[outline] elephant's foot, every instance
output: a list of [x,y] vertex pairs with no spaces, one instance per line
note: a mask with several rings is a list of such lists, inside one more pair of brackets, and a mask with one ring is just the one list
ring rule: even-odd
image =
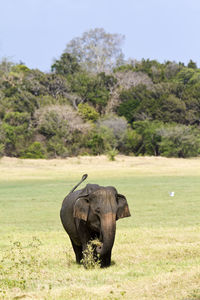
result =
[[105,255],[102,257],[101,257],[100,261],[101,259],[101,268],[109,267],[111,264],[111,254],[110,253],[106,255]]

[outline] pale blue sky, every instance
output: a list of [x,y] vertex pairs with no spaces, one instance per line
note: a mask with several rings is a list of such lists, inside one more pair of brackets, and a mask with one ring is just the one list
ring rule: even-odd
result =
[[125,35],[125,41],[122,48],[126,58],[130,58],[139,60],[143,58],[156,59],[161,62],[168,60],[187,63],[191,59],[195,61],[200,68],[200,0],[85,0],[0,0],[0,59],[6,57],[15,62],[24,61],[29,68],[37,68],[43,71],[49,71],[54,58],[59,58],[69,41],[75,37],[81,36],[84,31],[98,27],[103,27],[108,33],[119,33]]

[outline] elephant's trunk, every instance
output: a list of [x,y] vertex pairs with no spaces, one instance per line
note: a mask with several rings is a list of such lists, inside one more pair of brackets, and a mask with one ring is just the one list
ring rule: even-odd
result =
[[102,246],[98,247],[97,248],[97,253],[101,255],[99,256],[102,256],[111,251],[114,243],[116,228],[116,214],[111,213],[107,213],[102,217],[101,218],[101,228],[102,242]]

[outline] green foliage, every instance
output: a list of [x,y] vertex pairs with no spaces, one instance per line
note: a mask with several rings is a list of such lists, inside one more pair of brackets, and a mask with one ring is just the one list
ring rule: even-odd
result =
[[105,150],[104,139],[101,134],[100,134],[95,131],[91,133],[90,134],[86,139],[85,144],[87,148],[88,148],[90,152],[91,150],[91,154],[96,155],[98,155],[104,153]]
[[193,129],[192,127],[181,125],[169,125],[171,126],[167,126],[159,131],[162,138],[160,144],[160,153],[162,156],[171,157],[179,157],[183,158],[192,157],[198,156],[200,153],[200,134],[199,130]]
[[114,148],[108,151],[107,152],[107,156],[110,161],[115,161],[115,158],[118,153],[119,153],[118,150],[117,150]]
[[1,105],[4,111],[8,111],[23,112],[27,112],[33,115],[34,111],[38,106],[36,97],[32,95],[28,92],[21,92],[19,93],[11,87],[12,88],[7,89],[5,92],[6,97],[1,101]]
[[65,157],[69,155],[78,155],[79,151],[80,144],[90,128],[90,124],[85,124],[78,114],[71,106],[67,105],[51,105],[49,106],[45,106],[36,111],[35,116],[36,131],[37,131],[46,139],[46,143],[47,151],[50,157],[54,157],[59,156]]
[[4,144],[4,154],[8,156],[20,156],[23,152],[26,147],[28,143],[30,138],[32,137],[32,133],[31,130],[28,130],[28,124],[26,123],[17,126],[13,126],[8,123],[4,122],[1,126],[0,129],[1,133],[0,138],[0,142]]
[[[155,60],[143,59],[139,61],[129,60],[128,64],[122,63],[123,59],[114,51],[118,49],[119,43],[116,39],[118,35],[110,35],[100,28],[86,33],[80,38],[73,40],[74,44],[68,44],[69,52],[65,51],[53,64],[51,73],[45,73],[38,70],[32,70],[23,64],[15,64],[4,58],[0,63],[0,155],[23,157],[23,155],[44,157],[64,157],[72,155],[80,155],[84,153],[96,155],[106,153],[115,149],[121,153],[139,155],[169,155],[180,156],[197,155],[198,142],[194,151],[185,151],[189,154],[177,154],[178,150],[166,150],[167,138],[161,135],[157,129],[158,124],[167,130],[167,124],[194,126],[191,130],[191,135],[199,131],[200,121],[200,70],[191,59],[186,67],[183,63],[170,62],[160,63]],[[95,65],[100,44],[105,38],[112,43],[107,47],[103,46],[104,55],[100,58],[99,65]],[[45,150],[37,154],[37,149],[32,149],[35,142],[39,142]],[[107,60],[105,65],[104,61],[111,55],[114,59],[114,53],[120,62]],[[87,47],[93,45],[95,39],[97,43],[91,53]],[[90,52],[83,54],[81,46]],[[116,67],[112,72],[111,65]],[[171,147],[176,144],[171,141]],[[82,46],[76,42],[82,42]],[[112,50],[110,54],[106,50]],[[106,72],[108,66],[110,72]],[[104,57],[105,53],[108,57]]]
[[102,72],[98,74],[97,77],[101,81],[102,85],[103,86],[107,88],[108,90],[112,89],[113,86],[117,83],[117,79],[112,75],[109,75],[104,72]]
[[102,80],[102,76],[86,74],[87,73],[78,73],[73,76],[70,76],[69,80],[71,87],[72,92],[77,93],[81,98],[84,102],[88,102],[92,104],[101,112],[107,103],[109,98],[109,91],[107,87],[107,83],[104,78]]
[[68,151],[65,141],[65,139],[61,137],[60,137],[57,135],[56,135],[52,137],[47,141],[47,148],[48,156],[51,157],[66,157],[70,155],[69,149]]
[[100,115],[99,114],[92,106],[87,103],[80,103],[78,106],[78,111],[80,115],[84,120],[89,121],[97,121],[97,119],[98,119]]
[[147,115],[149,118],[154,112],[155,114],[155,106],[157,106],[157,103],[153,97],[151,91],[147,90],[146,86],[140,85],[137,86],[132,88],[128,90],[125,90],[121,92],[120,97],[122,103],[119,106],[117,111],[120,116],[124,116],[127,120],[130,124],[131,123],[139,118],[140,120],[140,115],[143,114]]
[[60,74],[65,76],[73,74],[80,71],[81,69],[81,68],[77,61],[76,57],[75,57],[69,53],[63,53],[60,58],[60,59],[55,61],[53,65],[51,66],[51,70],[56,73],[59,74]]
[[135,70],[134,66],[130,64],[125,64],[127,65],[122,65],[118,67],[113,69],[113,71],[114,73],[119,72],[136,71]]
[[21,157],[22,158],[31,158],[36,159],[45,158],[45,150],[43,146],[42,146],[40,142],[35,142],[31,144],[24,153]]
[[130,127],[126,132],[126,134],[124,139],[124,143],[123,152],[126,154],[136,154],[134,155],[140,154],[141,146],[142,148],[143,140],[142,135],[141,135],[134,130],[133,130]]
[[153,122],[149,121],[136,121],[138,122],[134,122],[133,127],[136,132],[141,138],[140,143],[141,145],[137,153],[138,154],[153,155],[157,156],[160,155],[159,144],[161,141],[161,136],[158,131],[163,125],[162,122],[156,121]]
[[28,124],[30,121],[30,115],[26,112],[9,112],[5,114],[4,118],[4,122],[8,123],[12,126],[17,126],[22,125],[26,123]]
[[148,122],[136,122],[134,125],[136,131],[143,137],[142,150],[144,154],[153,155],[160,155],[170,157],[184,157],[196,156],[199,154],[200,144],[199,145],[200,139],[200,135],[199,131],[194,128],[188,126],[175,124],[164,124],[160,122],[154,121],[156,122]]
[[26,65],[22,64],[16,64],[18,65],[14,65],[11,69],[11,72],[14,72],[16,75],[22,72],[23,73],[29,72],[30,70]]
[[142,59],[141,62],[136,62],[135,66],[135,70],[137,71],[141,71],[149,75],[152,79],[154,83],[160,82],[160,81],[164,80],[164,65],[159,63],[159,62],[155,60],[151,60],[147,59],[148,60]]
[[175,124],[165,124],[161,122],[155,121],[154,122],[148,121],[138,121],[133,124],[134,131],[140,136],[139,143],[139,148],[135,154],[151,155],[158,156],[158,155],[170,157],[180,157],[184,158],[199,155],[200,151],[200,134],[198,130],[194,128],[188,126]]
[[177,77],[178,81],[186,85],[187,84],[191,81],[189,80],[192,80],[192,78],[195,74],[195,70],[190,68],[184,68],[178,73]]
[[43,96],[37,97],[37,101],[39,108],[47,106],[59,104],[60,105],[65,105],[65,104],[69,105],[70,103],[70,102],[67,98],[60,96],[55,97],[51,95],[41,95]]
[[4,152],[5,148],[4,144],[0,143],[0,157],[3,157],[4,156]]
[[188,68],[197,69],[197,64],[191,60],[190,60],[187,66]]
[[159,119],[163,121],[164,122],[171,122],[184,123],[184,122],[186,119],[186,112],[187,114],[186,105],[184,101],[183,101],[179,98],[171,94],[167,97],[166,98],[164,97],[161,102],[161,114]]
[[116,148],[118,146],[118,142],[113,130],[104,124],[99,123],[98,125],[91,130],[89,134],[85,136],[85,147],[88,148],[90,154],[97,155],[109,152]]
[[114,148],[116,148],[117,144],[117,140],[112,129],[104,125],[100,125],[97,129],[98,134],[102,137],[103,141],[104,149],[106,150],[110,150]]
[[176,76],[180,71],[183,67],[181,64],[176,64],[178,63],[167,61],[169,62],[166,62],[164,70],[164,74],[165,80],[166,80],[169,81],[167,80],[174,81],[176,77]]

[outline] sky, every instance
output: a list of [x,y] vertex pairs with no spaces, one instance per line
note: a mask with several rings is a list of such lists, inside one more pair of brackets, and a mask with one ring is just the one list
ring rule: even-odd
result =
[[130,58],[138,60],[145,59],[155,59],[162,63],[169,60],[172,61],[188,63],[191,58],[200,68],[200,0],[0,0],[0,60],[6,58],[16,63],[21,62],[25,63],[29,68],[39,69],[45,72],[49,72],[54,60],[59,58],[65,49],[67,44],[75,37],[80,37],[86,31],[96,28],[104,28],[105,31],[112,34],[117,33],[126,36],[122,49],[126,59]]

